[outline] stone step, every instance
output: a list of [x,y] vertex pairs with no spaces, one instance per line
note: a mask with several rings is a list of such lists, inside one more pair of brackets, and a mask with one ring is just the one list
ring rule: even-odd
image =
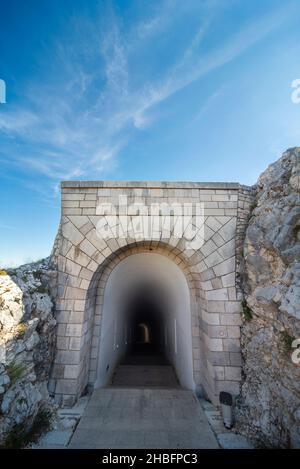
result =
[[122,387],[122,386],[129,387],[165,387],[169,388],[176,387],[180,387],[173,367],[168,365],[119,365],[114,374],[112,380],[112,385]]

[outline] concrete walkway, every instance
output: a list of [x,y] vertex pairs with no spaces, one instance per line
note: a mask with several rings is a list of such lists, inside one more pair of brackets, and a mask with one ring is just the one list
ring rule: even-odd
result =
[[112,387],[108,388],[95,390],[77,427],[68,448],[105,448],[109,449],[141,448],[152,449],[150,448],[182,449],[219,448],[217,440],[213,433],[203,410],[196,396],[190,391],[179,389],[131,389]]

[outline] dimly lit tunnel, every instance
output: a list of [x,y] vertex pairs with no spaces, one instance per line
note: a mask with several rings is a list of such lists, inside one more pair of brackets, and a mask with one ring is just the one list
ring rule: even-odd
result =
[[162,255],[148,252],[130,255],[120,262],[113,270],[110,275],[105,288],[101,324],[101,332],[96,387],[101,387],[109,385],[126,386],[158,386],[167,387],[180,386],[190,389],[194,389],[192,366],[192,350],[190,296],[187,281],[182,271],[173,261]]
[[132,331],[132,341],[125,359],[127,362],[145,364],[167,361],[165,355],[163,340],[164,340],[161,320],[163,317],[163,312],[157,300],[146,286],[141,286],[136,294],[128,300],[127,310],[124,311],[127,316],[128,323]]

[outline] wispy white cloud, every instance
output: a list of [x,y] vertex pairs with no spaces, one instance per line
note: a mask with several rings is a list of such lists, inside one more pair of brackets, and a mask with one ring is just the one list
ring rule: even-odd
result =
[[139,45],[143,41],[148,40],[152,38],[160,32],[165,31],[171,24],[174,17],[174,12],[176,15],[177,8],[179,4],[178,0],[164,0],[155,5],[152,12],[151,16],[140,21],[137,25],[133,27],[130,35],[129,36],[129,45],[135,47]]
[[23,135],[33,126],[37,125],[38,121],[37,117],[34,113],[21,109],[15,109],[13,112],[0,114],[0,131],[7,133],[14,132]]
[[169,68],[162,67],[159,78],[149,80],[141,86],[135,86],[134,74],[142,72],[130,64],[136,48],[141,48],[144,40],[149,45],[149,40],[165,28],[171,28],[174,21],[178,21],[182,8],[185,15],[189,13],[186,4],[173,0],[165,0],[152,16],[143,20],[128,33],[124,34],[120,20],[112,10],[105,19],[105,25],[98,20],[75,22],[65,38],[56,44],[48,80],[38,83],[34,80],[28,89],[23,103],[2,113],[0,117],[0,130],[3,136],[2,157],[6,154],[11,164],[17,165],[26,173],[39,173],[50,179],[52,187],[57,188],[57,180],[88,177],[101,178],[117,164],[117,157],[130,139],[134,129],[141,130],[151,124],[150,110],[203,76],[234,60],[276,28],[289,16],[290,10],[285,6],[253,21],[236,32],[221,44],[208,50],[203,47],[203,41],[209,35],[214,16],[218,11],[220,1],[202,2],[198,25],[185,49]]
[[141,119],[144,112],[153,106],[160,103],[205,75],[232,61],[241,55],[253,45],[261,40],[278,27],[283,21],[289,17],[292,10],[285,6],[256,20],[244,27],[230,38],[221,46],[207,53],[198,50],[203,38],[208,31],[210,23],[208,18],[201,24],[190,45],[186,50],[182,58],[169,72],[168,76],[162,83],[155,86],[152,83],[148,88],[144,101],[141,105],[138,112]]
[[219,88],[208,97],[205,101],[198,113],[193,117],[189,123],[190,124],[188,125],[193,124],[203,118],[207,112],[211,109],[214,103],[223,95],[224,95],[226,87],[223,85]]

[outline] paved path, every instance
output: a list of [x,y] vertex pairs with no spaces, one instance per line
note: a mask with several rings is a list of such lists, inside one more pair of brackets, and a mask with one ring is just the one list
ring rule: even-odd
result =
[[148,449],[155,448],[185,449],[194,448],[219,448],[218,443],[209,425],[203,410],[196,396],[190,391],[179,389],[141,388],[135,389],[112,387],[108,388],[95,390],[77,427],[68,448],[105,448],[109,449],[120,448],[144,448]]

